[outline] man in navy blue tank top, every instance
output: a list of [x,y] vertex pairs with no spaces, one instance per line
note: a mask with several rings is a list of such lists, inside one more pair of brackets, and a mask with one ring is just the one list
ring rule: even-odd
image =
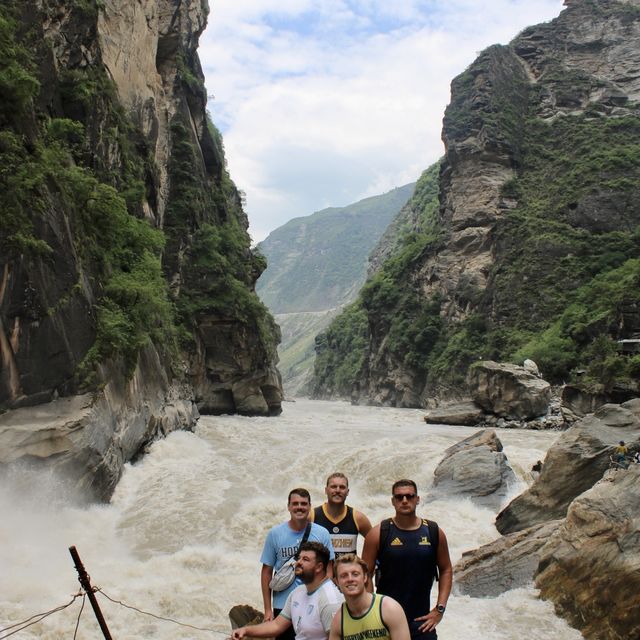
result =
[[[392,487],[392,504],[395,510],[394,517],[375,526],[366,537],[362,556],[372,574],[377,566],[379,573],[376,592],[390,596],[399,602],[404,610],[408,621],[412,640],[436,640],[435,626],[442,620],[452,585],[453,573],[446,536],[443,530],[417,516],[416,511],[419,499],[416,483],[411,480],[398,480]],[[434,607],[430,606],[430,594],[433,580],[439,573],[438,596]]]
[[325,528],[329,532],[332,542],[336,557],[351,553],[357,553],[357,539],[360,534],[364,539],[372,527],[368,518],[362,513],[347,505],[346,500],[349,493],[349,484],[346,475],[336,471],[328,477],[325,489],[327,500],[324,504],[312,510],[310,520]]

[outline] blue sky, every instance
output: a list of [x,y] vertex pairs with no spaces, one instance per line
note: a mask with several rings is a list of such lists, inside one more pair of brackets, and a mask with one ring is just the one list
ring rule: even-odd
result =
[[343,206],[416,180],[422,171],[442,155],[441,128],[451,80],[473,62],[480,51],[495,43],[506,44],[526,26],[554,19],[563,8],[563,0],[281,0],[211,0],[208,26],[201,38],[199,52],[210,96],[209,111],[223,134],[230,173],[239,188],[246,193],[251,236],[256,243],[293,217],[305,216],[329,206]]

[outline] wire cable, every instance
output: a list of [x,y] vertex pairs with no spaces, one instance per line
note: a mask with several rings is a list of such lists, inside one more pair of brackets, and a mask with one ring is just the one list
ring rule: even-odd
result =
[[119,600],[112,598],[108,595],[100,588],[94,586],[94,591],[101,593],[105,597],[112,602],[137,612],[160,620],[170,622],[185,627],[204,632],[210,632],[222,635],[228,638],[231,634],[227,631],[223,631],[209,628],[204,628],[181,622],[171,618],[160,616],[156,614],[148,612],[127,604]]
[[55,608],[46,612],[36,614],[27,619],[4,628],[0,630],[0,640],[3,640],[31,626],[40,622],[49,616],[65,609],[72,605],[79,596],[83,595],[81,592],[73,596],[72,600],[68,603]]
[[76,640],[81,617],[85,605],[86,599],[86,594],[83,594],[83,597],[79,613],[78,614],[76,625],[74,633],[73,640]]

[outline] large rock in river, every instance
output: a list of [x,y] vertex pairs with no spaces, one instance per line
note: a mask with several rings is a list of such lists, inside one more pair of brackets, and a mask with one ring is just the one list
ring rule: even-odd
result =
[[495,597],[509,590],[523,587],[532,582],[538,567],[542,549],[548,541],[552,533],[562,524],[563,520],[555,520],[544,524],[531,527],[522,531],[504,536],[477,549],[463,553],[462,557],[454,567],[456,590],[461,593],[473,597]]
[[488,412],[510,419],[530,419],[544,415],[548,410],[551,399],[551,388],[550,384],[533,374],[528,370],[518,365],[488,361],[482,361],[471,366],[468,375],[468,383],[471,395],[475,403]]
[[572,502],[565,521],[543,548],[536,583],[542,597],[553,601],[557,612],[565,618],[589,640],[639,639],[640,632],[640,465],[632,465],[629,470],[618,470]]
[[475,426],[484,421],[486,416],[484,411],[477,405],[470,401],[455,403],[444,406],[431,409],[425,414],[424,419],[427,424],[441,424],[471,426]]
[[445,451],[444,457],[434,471],[434,486],[453,494],[464,494],[485,503],[497,504],[506,494],[509,483],[515,480],[515,476],[507,461],[506,455],[502,451],[503,447],[494,430],[487,429],[479,432],[463,440]]
[[588,415],[565,432],[548,451],[540,476],[530,488],[511,502],[497,517],[496,526],[502,534],[511,533],[553,519],[563,518],[571,501],[601,479],[609,464],[609,457],[620,439],[629,443],[640,440],[640,398],[618,405],[604,405],[594,414]]

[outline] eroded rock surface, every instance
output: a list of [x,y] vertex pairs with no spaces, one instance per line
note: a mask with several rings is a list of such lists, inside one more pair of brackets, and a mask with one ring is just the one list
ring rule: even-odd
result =
[[501,443],[493,430],[485,430],[475,434],[446,450],[443,458],[436,468],[434,474],[434,485],[440,491],[469,496],[483,503],[498,504],[507,493],[509,484],[515,480],[515,476],[508,462]]
[[467,426],[474,426],[479,424],[484,421],[486,415],[482,408],[470,401],[466,402],[455,403],[431,409],[426,413],[424,418],[425,422],[433,424],[445,424]]
[[565,618],[589,640],[640,639],[640,465],[636,464],[625,471],[617,471],[574,500],[568,510],[566,520],[556,531],[543,549],[535,584],[541,591],[541,596],[554,602],[557,612]]
[[556,520],[541,525],[537,525],[521,531],[503,536],[475,550],[465,552],[454,568],[456,591],[473,597],[495,597],[509,590],[526,586],[531,583],[538,569],[541,551],[551,535],[562,524],[562,520]]
[[529,419],[544,415],[548,410],[551,399],[551,385],[523,367],[507,363],[500,363],[489,361],[475,363],[470,369],[468,375],[469,389],[474,402],[487,411],[502,417],[514,419]]
[[594,414],[588,415],[562,434],[547,454],[539,477],[529,489],[515,499],[497,515],[496,526],[502,534],[511,533],[550,520],[564,517],[569,504],[579,495],[590,488],[602,478],[609,465],[609,457],[620,439],[630,443],[640,441],[640,398],[620,405],[604,405]]
[[176,430],[191,430],[199,415],[189,388],[171,381],[167,378],[154,350],[147,348],[132,378],[124,384],[122,376],[109,375],[111,381],[103,389],[94,393],[62,398],[33,407],[25,407],[0,414],[0,465],[36,465],[45,464],[76,489],[91,499],[108,500],[121,476],[124,464],[138,455],[154,440]]

